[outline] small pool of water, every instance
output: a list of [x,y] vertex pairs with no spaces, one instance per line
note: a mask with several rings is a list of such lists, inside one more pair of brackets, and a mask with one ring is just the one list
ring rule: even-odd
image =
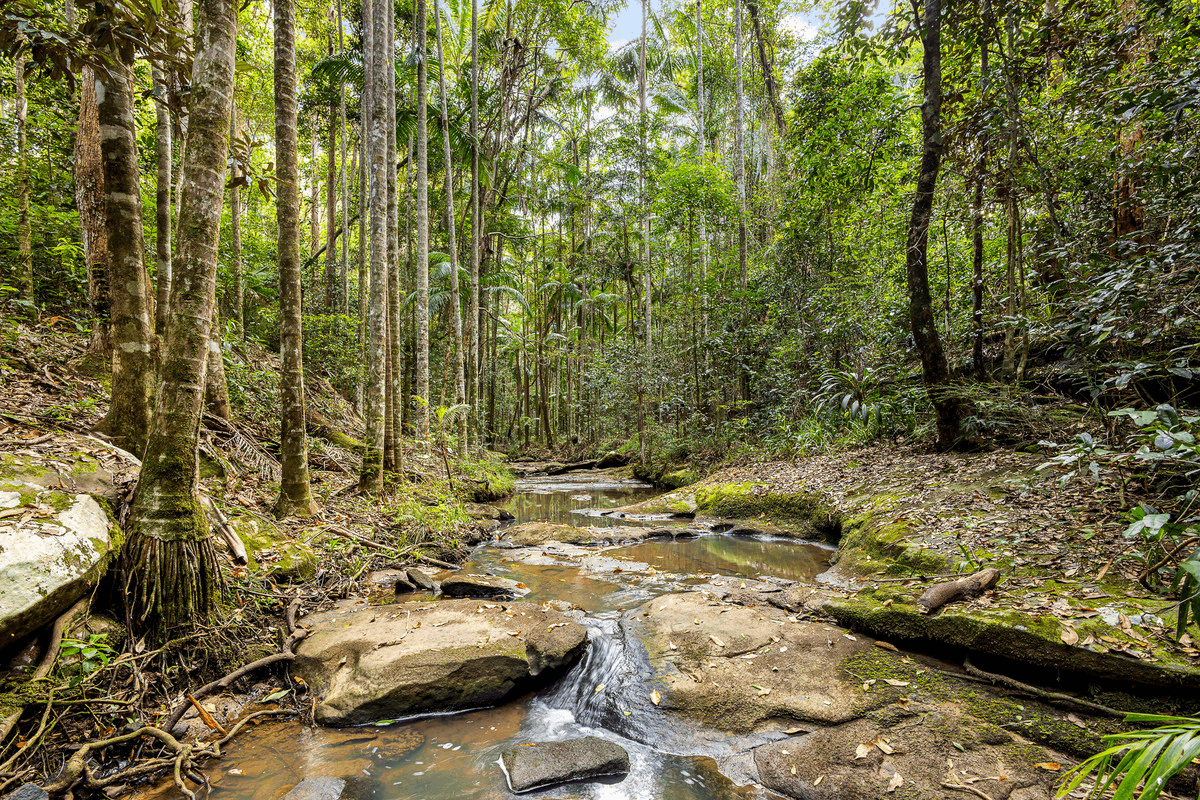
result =
[[632,504],[651,498],[659,492],[652,486],[642,482],[617,478],[607,471],[581,471],[558,476],[538,477],[518,480],[516,493],[502,506],[515,517],[512,524],[534,521],[544,521],[567,524],[596,525],[627,525],[638,523],[628,520],[608,517],[596,512]]

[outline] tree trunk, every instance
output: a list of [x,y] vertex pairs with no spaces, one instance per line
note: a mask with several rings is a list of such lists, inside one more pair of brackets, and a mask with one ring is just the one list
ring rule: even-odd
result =
[[334,313],[338,305],[336,294],[338,285],[337,270],[337,194],[338,190],[337,175],[337,130],[336,107],[331,105],[329,110],[328,127],[327,171],[326,190],[326,232],[324,309],[327,314]]
[[[350,152],[345,99],[345,85],[339,82],[339,117],[341,142],[340,173],[339,177],[344,235],[342,239],[341,260],[339,276],[340,284],[341,314],[348,315],[350,310],[349,289],[349,237],[350,215],[349,189],[346,162]],[[338,0],[336,7],[339,51],[345,56],[343,24],[342,0]]]
[[786,125],[784,113],[779,96],[772,63],[768,55],[757,3],[748,0],[747,8],[753,28],[767,95],[777,124],[778,133],[782,136],[786,133]]
[[[454,404],[460,405],[466,404],[465,357],[457,247],[453,171],[450,165],[453,163],[451,149],[445,67],[442,39],[441,14],[435,13],[435,30],[440,83],[441,123],[443,138],[447,225],[448,251],[450,263],[451,303],[450,310],[453,356]],[[465,458],[467,445],[467,414],[458,414],[459,454]]]
[[312,496],[307,455],[305,399],[302,347],[302,306],[300,238],[300,208],[297,119],[296,21],[294,0],[275,0],[273,7],[274,51],[274,91],[277,200],[276,205],[278,267],[280,288],[281,420],[281,477],[280,494],[272,510],[276,517],[310,516],[319,510]]
[[914,203],[909,223],[906,247],[906,265],[912,334],[921,360],[923,381],[936,413],[939,449],[946,450],[957,444],[961,420],[966,412],[965,402],[951,394],[951,375],[937,330],[928,281],[927,246],[934,196],[943,146],[941,130],[941,0],[924,0],[924,19],[922,25],[924,96],[921,108],[923,149]]
[[155,101],[156,119],[155,137],[156,147],[156,192],[155,197],[156,219],[156,286],[155,333],[160,351],[165,346],[166,326],[169,313],[169,301],[171,281],[171,242],[172,232],[171,201],[173,165],[172,160],[172,134],[170,114],[167,102],[167,76],[158,66],[152,66],[152,84],[154,91],[159,93]]
[[479,128],[479,90],[478,15],[478,0],[472,0],[471,21],[471,94],[470,127],[472,142],[470,267],[471,291],[468,318],[469,327],[467,335],[468,343],[470,427],[471,444],[478,446],[480,422],[479,408],[481,389],[482,361],[480,351],[480,343],[482,322],[480,310],[480,291],[481,251],[483,244],[481,198]]
[[385,387],[387,332],[386,298],[388,269],[387,150],[385,142],[386,130],[386,60],[387,14],[383,0],[367,0],[371,7],[368,85],[369,141],[367,151],[370,163],[370,294],[368,316],[367,377],[364,420],[366,432],[359,486],[363,492],[375,494],[382,490],[382,476],[385,421]]
[[16,113],[18,146],[17,181],[19,276],[20,298],[32,305],[34,301],[34,282],[29,211],[29,202],[27,136],[27,104],[24,75],[24,56],[19,56],[14,63],[14,72],[16,99]]
[[[103,356],[107,361],[111,356],[109,285],[109,265],[105,207],[106,201],[100,140],[95,76],[90,66],[81,71],[79,116],[77,122],[74,160],[75,200],[80,219],[82,245],[87,268],[89,313],[92,318],[92,329],[87,348],[87,354]],[[168,177],[168,204],[170,189]]]
[[[239,338],[245,338],[244,315],[244,289],[242,267],[241,214],[240,187],[235,181],[230,192],[231,228],[231,267],[233,275],[233,291],[232,306],[233,316]],[[231,144],[237,137],[236,102],[232,105],[230,130]],[[231,179],[236,179],[239,175],[239,160],[242,154],[235,154],[231,167]]]
[[228,388],[223,361],[222,329],[220,323],[219,303],[215,303],[212,316],[210,341],[208,347],[205,383],[205,407],[208,412],[222,419],[229,420],[232,415],[230,405]]
[[310,166],[312,183],[310,189],[311,194],[310,201],[310,255],[317,252],[319,245],[318,239],[319,233],[319,190],[320,186],[318,158],[317,132],[315,122],[310,135]]
[[386,39],[387,85],[386,121],[387,207],[388,281],[387,292],[388,336],[388,360],[390,367],[387,390],[390,400],[387,411],[390,434],[387,439],[385,459],[390,455],[390,468],[399,473],[403,473],[402,413],[404,398],[401,390],[403,369],[402,358],[402,325],[400,315],[401,308],[398,185],[398,149],[396,137],[395,34],[394,4],[386,3],[388,35]]
[[106,201],[106,228],[110,267],[110,302],[113,344],[112,377],[112,402],[103,426],[118,446],[140,456],[146,443],[154,394],[155,367],[151,344],[152,330],[143,250],[140,184],[131,76],[127,65],[116,59],[114,66],[95,81]]
[[130,533],[124,551],[124,581],[134,621],[141,626],[164,629],[200,620],[211,609],[220,579],[216,554],[207,519],[198,499],[198,435],[217,268],[217,249],[224,189],[224,169],[228,153],[227,131],[233,92],[237,9],[231,0],[200,0],[202,10],[196,48],[189,140],[182,169],[184,185],[180,210],[166,346],[153,424],[131,513]]
[[745,106],[743,83],[743,60],[740,0],[734,0],[733,4],[735,49],[735,96],[734,153],[735,181],[739,205],[738,242],[739,287],[742,292],[747,290],[747,199],[744,134]]
[[[972,317],[973,331],[973,365],[976,379],[982,382],[986,376],[983,358],[983,338],[984,332],[983,313],[984,221],[983,196],[989,143],[986,131],[979,134],[979,156],[974,177],[974,189],[972,213],[973,267],[974,272],[972,290],[973,313]],[[980,91],[981,103],[986,103],[989,84],[989,53],[986,40],[981,46],[980,69]],[[990,13],[985,12],[985,20],[990,17]]]
[[417,206],[416,311],[417,337],[416,394],[422,399],[413,407],[415,435],[418,441],[427,442],[429,438],[429,417],[427,404],[430,400],[430,364],[429,360],[430,336],[429,303],[429,237],[427,97],[426,32],[426,0],[416,0],[416,19],[417,51],[420,55],[417,66],[417,145]]

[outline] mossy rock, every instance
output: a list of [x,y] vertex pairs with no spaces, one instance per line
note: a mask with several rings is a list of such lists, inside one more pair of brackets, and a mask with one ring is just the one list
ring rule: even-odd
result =
[[829,508],[820,495],[808,492],[780,492],[771,490],[767,484],[751,482],[700,485],[694,489],[697,512],[724,519],[760,520],[778,527],[799,538],[837,541],[840,537],[840,524],[837,513]]
[[1167,651],[1154,651],[1155,661],[1141,660],[1115,653],[1068,645],[1061,640],[1060,624],[1053,615],[1025,613],[1017,610],[951,605],[934,615],[926,615],[911,604],[911,598],[900,596],[879,597],[869,590],[851,598],[836,598],[826,601],[823,607],[839,624],[889,641],[934,643],[998,656],[1030,667],[1085,674],[1101,679],[1196,691],[1200,689],[1200,671],[1184,659]]
[[659,482],[661,486],[670,490],[678,489],[696,483],[699,479],[695,472],[686,468],[666,473],[662,476]]
[[319,561],[315,550],[307,544],[289,539],[282,530],[270,521],[256,517],[239,515],[231,518],[230,522],[245,546],[251,569],[263,571],[270,576],[285,580],[298,581],[310,580],[315,576]]
[[266,573],[273,577],[291,582],[302,582],[311,580],[315,577],[319,563],[317,555],[313,548],[300,542],[289,541],[280,544],[277,549],[279,558],[269,566]]
[[873,515],[869,514],[847,520],[843,524],[837,563],[844,568],[851,567],[860,574],[870,574],[881,572],[900,575],[911,574],[933,575],[941,573],[951,568],[951,559],[921,545],[921,537],[904,522],[893,522],[889,524],[877,524]]

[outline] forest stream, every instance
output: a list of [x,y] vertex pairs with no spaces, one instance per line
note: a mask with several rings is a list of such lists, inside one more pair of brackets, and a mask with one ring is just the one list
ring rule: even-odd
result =
[[[463,570],[517,579],[532,591],[521,601],[571,610],[589,631],[586,654],[553,685],[493,708],[350,728],[309,727],[293,721],[260,725],[237,740],[212,775],[212,796],[232,800],[278,797],[307,776],[337,776],[347,779],[346,797],[424,800],[510,797],[498,759],[504,746],[592,735],[618,743],[629,752],[631,769],[627,776],[533,792],[526,796],[684,800],[758,796],[748,749],[783,735],[782,731],[739,737],[673,721],[647,700],[649,666],[640,643],[624,634],[623,613],[665,593],[704,583],[715,575],[741,577],[773,576],[793,580],[811,580],[824,569],[833,550],[821,545],[771,537],[751,537],[692,529],[695,538],[659,538],[595,551],[578,566],[510,560],[513,550],[497,538],[478,547]],[[685,527],[690,520],[630,519],[609,516],[606,510],[652,497],[653,488],[598,471],[522,480],[506,509],[516,518],[507,525],[538,521],[594,526],[614,523]],[[391,596],[377,602],[436,602],[429,593]],[[547,543],[545,552],[552,553],[557,543]]]

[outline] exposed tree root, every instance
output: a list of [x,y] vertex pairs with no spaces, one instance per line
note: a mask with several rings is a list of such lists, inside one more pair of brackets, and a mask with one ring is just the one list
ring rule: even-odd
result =
[[994,568],[989,568],[955,581],[937,584],[928,588],[916,602],[917,607],[926,614],[931,614],[947,604],[955,601],[975,598],[989,589],[995,586],[1000,576],[1000,572]]
[[1001,685],[1042,699],[1057,705],[1066,704],[1122,720],[1130,713],[1064,694],[1046,690],[1003,675],[984,671],[973,665],[968,657],[964,662],[963,667],[968,674],[997,685]]

